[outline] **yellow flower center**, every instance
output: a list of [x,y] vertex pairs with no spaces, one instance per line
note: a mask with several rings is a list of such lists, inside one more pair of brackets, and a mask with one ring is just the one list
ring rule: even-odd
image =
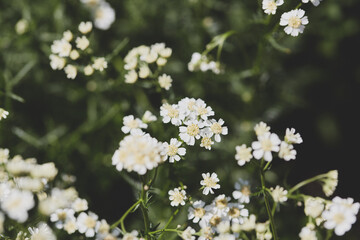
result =
[[296,16],[292,16],[292,18],[291,16],[288,22],[288,25],[293,28],[299,28],[301,24],[301,20],[300,18]]
[[220,124],[218,123],[213,123],[210,128],[211,128],[211,131],[216,134],[220,134],[222,132],[222,128]]
[[212,226],[216,226],[221,222],[221,218],[220,217],[215,215],[216,216],[214,216],[210,219],[210,223]]
[[272,11],[276,10],[277,7],[275,1],[272,1],[268,3],[267,9],[272,12]]
[[178,151],[178,147],[177,147],[174,145],[169,145],[168,148],[168,155],[171,156],[175,156],[176,155]]
[[205,147],[211,147],[212,143],[211,138],[207,137],[203,137],[201,141],[202,145]]
[[247,186],[243,186],[241,190],[241,193],[245,196],[249,196],[251,193],[250,188]]
[[190,124],[187,128],[187,132],[190,136],[194,136],[198,135],[200,131],[199,130],[199,126],[196,124]]
[[135,120],[130,120],[132,121],[128,122],[128,125],[127,123],[128,127],[132,128],[132,129],[140,127],[139,126],[138,122],[134,119]]
[[203,208],[195,208],[194,213],[195,216],[199,218],[202,218],[205,214],[205,209]]
[[216,200],[216,201],[215,203],[217,208],[222,209],[226,207],[228,202],[225,198],[223,199]]
[[235,218],[240,216],[240,210],[238,208],[234,207],[230,209],[228,213],[231,217]]
[[273,145],[270,139],[263,139],[261,142],[261,146],[264,151],[271,151]]
[[216,182],[211,178],[210,177],[206,177],[204,180],[204,183],[206,187],[210,187],[212,188],[216,186]]
[[96,224],[96,222],[93,218],[89,217],[87,217],[85,221],[85,226],[86,224],[87,228],[94,228]]

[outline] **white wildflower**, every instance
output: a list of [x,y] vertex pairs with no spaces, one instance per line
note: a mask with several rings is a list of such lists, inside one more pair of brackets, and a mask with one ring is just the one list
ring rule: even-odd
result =
[[88,21],[86,22],[81,22],[78,27],[78,29],[82,34],[86,34],[92,31],[92,22]]
[[302,228],[300,233],[299,234],[300,240],[317,240],[318,238],[316,236],[316,232],[312,226],[308,226],[308,225]]
[[165,89],[168,90],[169,90],[172,85],[172,81],[173,81],[171,77],[171,76],[164,74],[160,76],[159,76],[158,80],[160,87]]
[[74,65],[68,64],[64,69],[65,73],[67,74],[67,78],[71,79],[75,79],[75,78],[77,75],[77,69]]
[[0,148],[0,164],[2,164],[8,162],[9,156],[9,150],[5,148],[5,149]]
[[219,179],[216,173],[212,173],[210,176],[210,173],[202,173],[203,181],[202,179],[200,183],[203,187],[204,188],[202,193],[205,195],[208,195],[209,193],[214,194],[213,189],[219,189],[220,187],[219,183],[218,185]]
[[0,120],[3,119],[7,118],[7,117],[9,114],[10,113],[2,108],[0,108]]
[[150,74],[151,73],[150,68],[146,65],[142,66],[141,66],[139,70],[139,77],[143,79],[147,78]]
[[182,147],[179,146],[181,146],[181,142],[174,138],[173,137],[170,141],[170,143],[163,143],[163,155],[165,155],[165,161],[168,157],[169,158],[169,162],[172,163],[175,161],[177,161],[181,160],[181,157],[179,156],[184,156],[186,153],[186,149]]
[[85,236],[88,237],[93,237],[95,234],[95,229],[98,217],[95,213],[89,212],[88,214],[84,212],[81,212],[77,218],[77,222],[78,230],[80,233],[85,233]]
[[108,67],[108,64],[104,57],[99,57],[95,59],[93,65],[92,63],[92,67],[96,70],[102,71]]
[[278,203],[286,202],[288,198],[287,197],[288,191],[283,188],[284,187],[276,186],[274,190],[274,188],[270,188],[271,193],[272,197],[275,202],[280,202]]
[[277,135],[274,133],[267,132],[262,135],[258,135],[258,141],[253,142],[252,145],[253,150],[253,155],[255,159],[259,159],[264,158],[265,161],[271,161],[273,158],[271,152],[278,152],[280,148],[279,147],[279,146],[281,142]]
[[219,135],[227,135],[228,133],[228,128],[225,126],[223,126],[224,122],[221,118],[217,121],[213,119],[207,121],[209,122],[207,123],[209,126],[210,137],[215,136],[214,138],[216,142],[220,142],[221,140],[221,136]]
[[94,14],[94,24],[96,28],[103,30],[105,30],[109,29],[112,24],[115,20],[115,11],[108,3],[104,1],[100,1],[100,5],[95,9]]
[[76,198],[76,199],[72,204],[72,209],[76,212],[80,212],[88,210],[88,203],[86,199]]
[[332,170],[328,172],[326,176],[323,180],[322,188],[324,192],[327,197],[331,196],[335,191],[338,184],[338,171],[336,170]]
[[73,60],[75,60],[79,58],[80,56],[79,52],[77,50],[73,49],[70,53],[70,58]]
[[189,226],[181,233],[180,237],[185,240],[195,240],[195,236],[193,235],[197,232],[191,227]]
[[299,144],[303,142],[303,140],[299,133],[295,133],[295,129],[293,128],[289,129],[288,127],[286,130],[285,139],[285,141],[290,144]]
[[179,190],[179,188],[176,188],[172,190],[169,190],[168,195],[169,193],[169,199],[171,202],[171,206],[174,206],[185,205],[185,200],[187,199],[185,190]]
[[296,153],[297,153],[295,149],[293,149],[293,145],[289,144],[285,142],[281,142],[280,147],[279,153],[279,157],[287,161],[291,160],[296,158]]
[[165,103],[160,108],[160,114],[163,118],[163,122],[165,123],[169,123],[171,121],[172,124],[176,126],[178,126],[181,124],[185,117],[180,110],[178,106],[174,104],[172,105]]
[[30,240],[55,240],[57,239],[53,232],[46,223],[39,223],[38,227],[36,228],[29,228],[29,231],[31,235],[30,238]]
[[123,132],[127,134],[128,133],[133,134],[135,130],[140,129],[145,129],[147,128],[147,124],[142,122],[139,118],[134,118],[134,116],[132,115],[128,115],[123,118],[123,125],[124,125],[121,129]]
[[239,179],[235,184],[235,186],[234,186],[236,190],[232,193],[234,199],[236,199],[241,203],[248,203],[250,202],[250,198],[251,192],[250,186],[248,181],[245,181],[241,179]]
[[69,42],[73,39],[73,35],[71,31],[70,30],[66,30],[68,31],[63,32],[63,39],[64,39]]
[[200,135],[202,135],[202,136],[200,144],[200,147],[204,147],[206,149],[211,150],[211,146],[215,143],[214,142],[211,138],[211,133],[207,132],[204,133]]
[[270,15],[271,14],[275,15],[278,6],[282,5],[285,2],[282,0],[263,0],[262,3],[262,8],[266,14]]
[[318,6],[320,4],[321,0],[302,0],[303,3],[308,3],[310,1],[314,6]]
[[90,65],[88,65],[84,67],[84,74],[87,76],[89,76],[93,74],[94,70],[92,66]]
[[9,217],[21,223],[25,222],[27,220],[28,216],[28,210],[32,209],[34,207],[35,203],[33,196],[33,194],[29,191],[21,191],[17,189],[13,189],[8,195],[8,196],[2,199],[1,206],[4,212],[6,212]]
[[236,152],[235,159],[239,162],[237,162],[239,166],[242,166],[246,164],[244,163],[250,162],[250,161],[252,158],[253,157],[251,152],[252,150],[252,148],[248,147],[244,144],[240,145],[242,146],[236,146]]
[[50,60],[50,65],[53,70],[59,70],[63,69],[66,63],[66,60],[63,58],[53,54],[52,54],[49,56]]
[[59,229],[61,229],[63,228],[65,223],[68,219],[72,219],[74,217],[75,211],[72,209],[57,209],[55,212],[50,215],[50,220],[51,222],[55,222],[55,227]]
[[315,218],[319,217],[323,211],[325,207],[324,203],[324,199],[323,199],[319,197],[307,197],[304,202],[304,211],[306,216],[311,216],[309,217]]
[[194,145],[195,143],[195,139],[200,139],[200,129],[204,127],[204,122],[202,121],[192,120],[194,121],[186,121],[185,124],[187,126],[180,126],[179,129],[179,135],[182,140],[187,144],[190,145]]
[[205,204],[205,202],[198,200],[193,203],[191,207],[189,207],[188,212],[188,219],[193,221],[194,223],[198,223],[205,215],[206,212],[204,208]]
[[307,16],[303,16],[305,15],[305,11],[301,9],[297,9],[286,12],[281,15],[280,24],[282,26],[286,26],[284,30],[286,33],[292,36],[297,36],[300,34],[298,33],[303,33],[305,27],[309,22]]
[[70,43],[64,39],[60,39],[62,40],[54,40],[52,46],[51,44],[51,49],[52,53],[57,54],[61,57],[68,57],[72,49],[72,47]]
[[146,110],[142,118],[142,120],[145,124],[146,123],[152,122],[157,120],[157,117],[152,113],[148,110]]
[[270,128],[271,127],[267,126],[267,124],[263,122],[259,122],[261,123],[256,124],[254,128],[254,130],[257,136],[259,136],[263,135],[268,132],[270,132]]
[[125,73],[125,83],[127,83],[132,84],[136,82],[138,78],[138,73],[137,75],[136,71],[132,70],[133,71],[129,71],[126,75]]
[[82,50],[84,50],[88,47],[90,43],[86,36],[81,36],[83,37],[77,37],[76,40],[76,47]]

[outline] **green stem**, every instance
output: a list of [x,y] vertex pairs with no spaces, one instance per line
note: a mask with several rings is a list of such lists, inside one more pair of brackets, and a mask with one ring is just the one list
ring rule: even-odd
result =
[[263,169],[264,161],[264,159],[262,159],[261,162],[260,170],[260,174],[262,189],[263,194],[266,208],[267,212],[270,222],[271,227],[274,240],[278,240],[277,232],[276,231],[275,222],[272,214],[271,211],[270,205],[267,196],[265,182],[265,178],[264,173],[265,173]]
[[321,174],[319,175],[318,175],[314,177],[310,178],[299,183],[289,190],[288,194],[290,195],[292,193],[298,189],[310,183],[318,180],[323,178],[327,176],[327,174]]
[[[151,235],[152,235],[156,233],[160,233],[161,231],[161,233],[168,232],[175,232],[177,233],[182,232],[176,229],[164,229],[166,228],[154,231],[148,233]],[[162,235],[162,233],[158,239],[159,240]]]
[[[173,219],[178,213],[179,211],[179,209],[180,208],[176,209],[166,224],[162,230],[166,229],[164,230],[166,230],[168,226],[169,226]],[[159,236],[158,240],[162,239],[163,235],[163,233]]]
[[140,199],[130,207],[122,216],[118,221],[111,225],[110,229],[112,229],[119,225],[120,223],[122,231],[126,233],[127,232],[124,225],[124,221],[127,216],[138,204],[142,202],[142,199]]
[[145,239],[148,240],[149,238],[148,234],[150,229],[150,223],[148,214],[147,203],[147,197],[146,190],[144,188],[144,183],[142,188],[141,195],[141,205],[140,205],[142,213],[144,219],[145,231],[144,236],[145,234]]

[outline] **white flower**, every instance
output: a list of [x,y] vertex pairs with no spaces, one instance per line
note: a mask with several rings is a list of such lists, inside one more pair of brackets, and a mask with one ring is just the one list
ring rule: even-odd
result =
[[171,76],[164,74],[160,76],[159,76],[158,80],[160,87],[165,89],[168,90],[169,90],[172,85],[172,81],[173,81],[171,77]]
[[234,199],[236,199],[241,203],[248,203],[250,202],[250,198],[251,192],[250,186],[248,181],[244,181],[243,179],[239,179],[235,184],[235,186],[234,186],[236,190],[232,193]]
[[63,32],[63,39],[64,39],[69,42],[73,39],[73,35],[71,31],[70,30],[66,30],[68,31]]
[[356,202],[354,204],[354,199],[352,198],[348,198],[344,199],[337,196],[332,199],[332,201],[333,203],[340,204],[344,206],[349,209],[349,210],[353,212],[354,215],[357,215],[358,212],[360,207],[360,203]]
[[196,232],[192,227],[188,226],[181,234],[180,237],[185,240],[195,240],[195,236],[193,236]]
[[200,146],[201,147],[203,147],[209,150],[211,150],[211,146],[214,144],[214,140],[213,142],[211,138],[211,133],[207,132],[204,133],[200,135],[202,135]]
[[102,71],[108,67],[107,61],[106,61],[104,57],[100,57],[95,59],[93,65],[92,63],[92,67],[96,70]]
[[8,195],[4,198],[2,199],[1,206],[3,211],[7,213],[7,214],[10,218],[22,223],[26,221],[28,217],[28,210],[32,209],[34,207],[35,203],[33,196],[33,194],[29,191],[21,191],[17,189],[12,189]]
[[[315,6],[318,6],[320,4],[321,0],[310,0],[310,2]],[[303,3],[308,3],[309,1],[309,0],[302,0]]]
[[139,68],[139,77],[143,79],[147,78],[150,74],[151,73],[150,68],[146,65],[142,66]]
[[100,1],[100,5],[95,9],[94,14],[94,23],[95,27],[102,30],[106,30],[110,28],[111,24],[115,21],[115,11],[108,3],[104,1]]
[[159,66],[164,66],[167,62],[168,61],[164,58],[161,57],[157,59],[156,64]]
[[338,184],[338,171],[336,170],[332,170],[328,172],[326,176],[323,180],[322,188],[324,192],[327,197],[331,196],[335,191]]
[[245,209],[243,204],[238,203],[228,203],[229,209],[227,213],[227,216],[233,225],[235,223],[243,224],[245,218],[249,216],[249,212],[248,209]]
[[91,31],[93,26],[92,27],[92,22],[88,21],[86,22],[81,22],[78,27],[78,29],[82,34],[86,34],[90,32]]
[[314,231],[314,229],[308,226],[306,226],[302,228],[300,233],[299,234],[300,240],[317,240],[318,238],[316,236],[316,231]]
[[[66,60],[63,58],[53,54],[52,54],[49,56],[50,60],[50,65],[53,70],[58,70],[56,69],[60,70],[63,69],[66,63]],[[1,118],[1,113],[0,115],[0,120]]]
[[308,197],[304,202],[304,211],[306,216],[311,216],[309,217],[315,218],[319,217],[323,211],[325,207],[323,199],[318,197]]
[[289,129],[288,127],[286,130],[285,139],[285,141],[290,144],[299,144],[303,142],[303,140],[299,133],[296,133],[295,135],[295,129],[293,128]]
[[130,71],[126,74],[125,75],[125,83],[132,84],[136,82],[138,78],[138,76],[136,72],[137,71],[132,70]]
[[95,229],[96,233],[101,234],[101,235],[109,233],[110,227],[110,226],[105,219],[100,220],[102,221],[97,221],[97,223]]
[[73,233],[77,230],[78,230],[77,221],[76,223],[76,218],[74,216],[70,216],[65,222],[63,226],[63,228],[68,234],[72,234]]
[[324,211],[323,212],[321,216],[325,221],[323,226],[327,229],[334,229],[334,231],[337,236],[341,236],[351,229],[352,225],[352,224],[356,222],[356,216],[351,209],[350,209],[342,204],[335,201],[331,203],[329,207]]
[[64,39],[60,39],[62,40],[54,40],[52,46],[51,44],[51,49],[52,53],[57,54],[61,57],[68,57],[72,49],[72,47],[70,43]]
[[169,123],[171,121],[172,124],[176,126],[179,126],[182,122],[183,121],[185,116],[183,115],[178,106],[174,104],[172,105],[165,103],[160,108],[160,114],[163,118],[163,122],[165,123]]
[[28,177],[21,177],[17,178],[14,178],[14,181],[19,189],[23,190],[27,190],[35,192],[38,192],[42,190],[44,186],[43,181],[40,179],[35,179]]
[[205,202],[198,200],[199,201],[195,201],[192,205],[192,207],[189,207],[188,212],[188,220],[192,220],[194,223],[198,223],[205,215],[206,212],[204,208],[205,204]]
[[78,59],[80,55],[78,51],[74,49],[70,52],[70,57],[73,61],[74,60]]
[[142,118],[142,121],[146,123],[156,121],[157,119],[157,117],[149,111],[147,110],[146,110]]
[[209,193],[214,194],[213,189],[219,189],[220,187],[219,183],[218,185],[219,179],[216,173],[212,173],[210,176],[210,173],[202,173],[203,181],[202,179],[200,183],[204,188],[202,193],[205,195],[208,195]]
[[196,71],[198,69],[200,62],[202,58],[202,55],[200,53],[196,52],[194,52],[191,57],[191,59],[189,63],[188,64],[188,70],[192,72],[192,71]]
[[293,149],[293,145],[289,144],[285,142],[281,142],[280,147],[279,153],[279,157],[287,161],[291,160],[296,158],[296,150]]
[[84,74],[87,76],[92,75],[94,71],[93,67],[90,65],[88,65],[84,67]]
[[274,133],[267,132],[262,135],[258,135],[258,141],[253,142],[252,145],[253,151],[253,155],[255,159],[259,159],[264,158],[265,161],[270,161],[272,160],[272,156],[271,152],[278,152],[280,148],[279,149],[279,145],[281,142],[277,135]]
[[169,190],[168,195],[169,193],[169,199],[171,202],[171,206],[179,206],[179,204],[181,205],[185,205],[185,200],[187,199],[185,190],[179,190],[179,188],[176,188],[172,190]]
[[214,135],[216,136],[214,137],[216,142],[220,142],[221,141],[221,137],[220,134],[225,135],[229,134],[228,133],[228,129],[226,126],[222,126],[224,123],[223,119],[221,119],[221,118],[217,121],[213,119],[209,120],[207,124],[209,125],[210,138],[213,134]]
[[88,203],[86,199],[76,198],[76,199],[72,204],[72,209],[76,212],[80,212],[88,210]]
[[163,143],[163,147],[164,151],[163,150],[163,155],[165,155],[165,161],[169,156],[169,162],[172,163],[175,161],[177,161],[181,160],[181,157],[179,156],[184,156],[186,153],[186,149],[181,147],[181,142],[174,138],[173,137],[170,141],[170,144],[166,143],[167,142]]
[[309,22],[307,16],[303,16],[305,15],[305,11],[301,9],[297,9],[284,13],[281,15],[280,24],[282,26],[286,26],[284,30],[286,33],[292,36],[297,36],[300,34],[298,33],[303,33],[305,26],[303,25],[307,25]]
[[75,213],[76,212],[72,209],[57,209],[55,212],[50,215],[50,220],[51,222],[55,222],[55,227],[59,229],[61,229],[64,227],[64,223],[69,219],[73,218]]
[[40,223],[37,228],[29,228],[29,231],[31,235],[30,238],[30,240],[56,240],[56,237],[51,229],[48,225],[44,223]]
[[75,78],[77,75],[77,68],[74,66],[70,64],[68,64],[64,69],[65,73],[67,74],[67,78],[71,79],[75,79]]
[[86,36],[81,36],[83,37],[77,37],[76,40],[76,47],[82,50],[84,50],[88,47],[90,43]]
[[81,212],[78,217],[77,220],[78,231],[81,233],[85,233],[85,236],[88,237],[93,237],[95,234],[95,228],[97,221],[98,217],[95,213],[89,212],[88,214],[84,212]]
[[245,163],[250,162],[250,161],[252,158],[252,153],[251,155],[252,148],[248,147],[247,148],[245,144],[240,145],[242,146],[236,146],[236,153],[235,158],[238,162],[238,165],[241,166],[245,165]]
[[[196,99],[196,104],[195,109],[198,116],[200,116],[200,118],[206,121],[207,120],[209,116],[213,116],[214,114],[214,112],[210,106],[206,106],[206,104],[203,100],[199,99],[197,101]],[[220,126],[224,123],[222,119],[220,119],[219,122]]]
[[272,0],[263,0],[262,3],[262,8],[266,14],[275,14],[278,6],[282,5],[285,2],[282,0],[276,0],[278,1]]
[[251,231],[255,229],[256,227],[256,216],[253,214],[252,214],[247,218],[245,218],[243,224],[241,225],[241,229],[244,231]]
[[163,152],[162,143],[157,140],[158,139],[153,138],[148,134],[138,132],[138,133],[131,135],[126,136],[120,143],[120,147],[115,152],[112,158],[112,164],[115,165],[118,171],[122,171],[123,168],[130,172],[134,171],[141,175],[145,174],[147,170],[150,170],[158,166],[158,164],[164,161],[164,157],[161,153]]
[[49,163],[40,164],[35,167],[31,169],[30,175],[35,178],[45,178],[49,180],[50,180],[54,179],[58,172],[58,171],[53,162],[47,162]]
[[268,127],[266,123],[262,122],[261,122],[257,124],[256,124],[254,128],[254,130],[257,136],[259,136],[263,135],[268,132],[270,131],[270,127],[269,126]]
[[138,240],[139,238],[137,237],[138,233],[136,230],[133,230],[132,232],[124,234],[123,238],[121,239],[124,240]]
[[15,30],[17,34],[21,35],[23,34],[28,30],[29,24],[28,20],[24,19],[20,19],[16,24],[15,26]]
[[195,120],[191,121],[184,122],[186,126],[180,126],[179,129],[179,135],[182,140],[187,144],[190,145],[194,145],[195,143],[195,139],[199,139],[200,137],[200,129],[204,127],[204,122]]
[[283,188],[284,187],[276,186],[274,190],[274,188],[270,188],[271,193],[272,197],[275,202],[280,202],[278,203],[286,202],[288,198],[287,197],[288,191]]
[[128,133],[133,134],[135,130],[140,129],[145,129],[147,128],[147,124],[142,122],[139,118],[134,118],[134,116],[132,115],[128,115],[123,118],[123,124],[124,126],[120,129],[126,134]]

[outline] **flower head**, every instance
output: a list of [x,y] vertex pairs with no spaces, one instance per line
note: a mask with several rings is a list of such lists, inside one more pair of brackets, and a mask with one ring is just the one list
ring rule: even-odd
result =
[[272,0],[263,0],[262,3],[262,7],[265,13],[269,15],[271,14],[275,14],[278,6],[282,5],[285,2],[282,0],[276,0],[278,1]]
[[208,196],[209,192],[212,194],[214,194],[213,189],[219,189],[220,187],[219,183],[218,185],[219,179],[216,173],[212,173],[210,176],[210,173],[203,173],[202,175],[203,179],[200,183],[203,187],[203,194]]
[[280,21],[280,25],[282,26],[286,26],[284,30],[286,33],[292,36],[297,36],[300,34],[298,33],[303,33],[305,27],[309,22],[307,16],[303,16],[305,15],[305,11],[301,9],[296,9],[282,14]]
[[252,158],[253,157],[251,153],[252,149],[253,148],[248,147],[244,144],[240,146],[236,146],[236,153],[235,158],[238,162],[238,165],[241,166],[245,165],[245,163],[249,162]]
[[47,224],[43,223],[40,223],[37,228],[29,228],[29,231],[31,235],[30,238],[30,240],[56,240],[56,237],[52,231]]
[[288,198],[287,199],[287,195],[288,191],[283,188],[284,187],[276,186],[274,190],[274,188],[270,188],[271,193],[272,197],[275,202],[281,202],[279,203],[286,202]]
[[172,85],[172,81],[173,81],[171,77],[171,76],[164,74],[160,76],[159,76],[158,80],[160,87],[165,89],[168,90],[169,90]]
[[170,141],[170,144],[165,142],[164,144],[163,142],[163,146],[164,152],[163,150],[163,155],[165,155],[165,161],[168,157],[169,158],[169,162],[172,163],[175,161],[178,161],[182,158],[179,156],[184,156],[186,153],[186,149],[181,147],[181,142],[174,138],[173,137]]
[[168,195],[169,193],[169,199],[171,202],[171,206],[174,206],[185,205],[185,200],[187,199],[185,190],[179,189],[180,188],[176,188],[172,190],[169,190]]
[[272,156],[271,152],[277,152],[280,150],[279,146],[281,142],[277,135],[274,133],[266,132],[262,135],[258,135],[258,141],[253,142],[252,145],[253,150],[253,155],[255,159],[259,159],[264,158],[265,161],[271,161],[273,157]]
[[93,237],[95,234],[95,229],[98,217],[95,213],[89,212],[90,213],[81,212],[78,217],[77,220],[78,231],[81,233],[85,233],[85,236],[88,237]]
[[81,22],[78,27],[78,29],[82,34],[86,34],[92,31],[92,26],[93,28],[92,22],[88,21],[86,22]]

